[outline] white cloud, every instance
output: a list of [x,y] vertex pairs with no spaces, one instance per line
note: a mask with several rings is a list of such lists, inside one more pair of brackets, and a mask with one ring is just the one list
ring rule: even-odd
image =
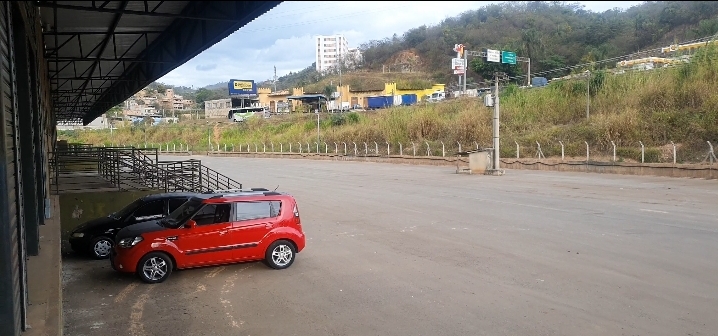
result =
[[[272,78],[275,65],[279,76],[304,69],[314,62],[313,36],[320,35],[344,34],[352,48],[369,41],[403,34],[407,30],[423,25],[436,25],[446,18],[493,3],[502,1],[423,1],[351,1],[345,2],[325,1],[283,2],[283,3],[158,80],[169,84],[199,87],[225,81],[231,78],[262,80]],[[641,1],[610,2],[606,1],[579,1],[588,10],[600,12],[618,7],[623,9],[638,5]]]

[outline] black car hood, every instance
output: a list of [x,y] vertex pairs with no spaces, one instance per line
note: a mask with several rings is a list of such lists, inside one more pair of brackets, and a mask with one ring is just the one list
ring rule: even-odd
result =
[[145,233],[164,230],[168,228],[166,228],[160,224],[160,220],[153,220],[130,225],[122,229],[117,233],[116,240],[118,241],[124,238],[135,237]]
[[103,217],[94,219],[79,225],[71,232],[82,232],[84,233],[92,231],[102,231],[116,227],[119,221],[113,218],[108,216],[109,217]]

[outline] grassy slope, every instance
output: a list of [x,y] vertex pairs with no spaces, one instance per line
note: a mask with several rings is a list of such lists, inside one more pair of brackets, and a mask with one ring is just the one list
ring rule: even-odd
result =
[[[618,156],[640,159],[639,140],[647,146],[646,160],[650,162],[665,161],[671,157],[664,147],[672,141],[680,146],[679,161],[701,161],[707,151],[706,139],[718,145],[718,52],[714,50],[696,55],[693,63],[677,67],[617,75],[605,74],[602,79],[592,79],[591,118],[586,122],[586,80],[556,82],[546,87],[526,90],[509,87],[502,93],[501,108],[502,136],[502,156],[515,157],[515,140],[522,145],[522,157],[535,155],[536,141],[540,143],[545,155],[560,155],[559,139],[566,145],[566,155],[585,156],[585,141],[589,142],[592,153],[610,153],[612,140],[619,146]],[[391,141],[393,150],[402,142],[408,149],[411,141],[422,143],[429,141],[436,153],[441,154],[440,140],[446,143],[447,151],[456,149],[458,140],[466,148],[476,141],[483,146],[490,146],[492,109],[483,106],[481,99],[460,99],[442,103],[396,108],[340,117],[322,115],[321,127],[322,141],[332,142],[356,142],[363,149],[363,142],[378,141],[381,151],[386,149],[385,141]],[[291,115],[267,120],[255,119],[245,125],[219,124],[209,125],[185,124],[147,128],[148,143],[190,143],[195,148],[207,148],[207,135],[211,134],[213,143],[227,144],[268,143],[310,142],[313,149],[317,134],[316,115]],[[112,139],[107,130],[62,133],[60,137],[77,142],[100,144],[144,144],[144,131],[127,127],[114,132]],[[424,144],[417,152],[426,153]]]

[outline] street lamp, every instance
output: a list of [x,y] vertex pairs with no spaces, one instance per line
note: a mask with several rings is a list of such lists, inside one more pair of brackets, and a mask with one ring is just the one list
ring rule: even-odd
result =
[[587,77],[587,97],[586,112],[586,116],[587,120],[589,119],[590,111],[590,84],[591,72],[588,70],[587,70],[583,73],[586,73]]

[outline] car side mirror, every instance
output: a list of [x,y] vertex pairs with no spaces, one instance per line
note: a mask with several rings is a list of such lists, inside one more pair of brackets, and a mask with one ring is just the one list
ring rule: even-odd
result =
[[191,229],[195,227],[196,226],[196,222],[195,221],[190,219],[185,223],[184,228]]

